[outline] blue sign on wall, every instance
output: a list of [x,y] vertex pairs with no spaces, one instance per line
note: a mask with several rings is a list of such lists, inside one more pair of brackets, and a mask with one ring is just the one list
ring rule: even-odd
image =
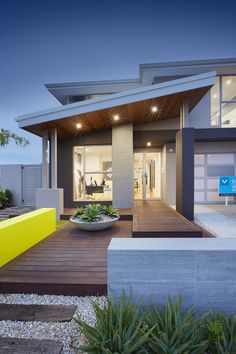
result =
[[236,176],[219,176],[219,182],[218,186],[219,196],[236,196]]

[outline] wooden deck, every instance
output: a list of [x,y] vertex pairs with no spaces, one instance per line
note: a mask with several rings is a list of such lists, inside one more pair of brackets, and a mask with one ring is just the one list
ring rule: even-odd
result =
[[[157,201],[135,201],[133,209],[118,209],[122,220],[133,220],[132,229],[132,236],[136,237],[202,237],[203,235],[202,229],[193,223],[189,221],[165,203]],[[66,209],[62,217],[67,220],[74,213],[76,209]]]
[[[198,227],[181,216],[172,209],[160,202],[137,202],[132,210],[121,210],[122,217],[120,221],[110,229],[94,233],[90,233],[78,230],[75,226],[70,223],[53,234],[0,269],[0,292],[5,293],[27,293],[50,294],[75,295],[97,295],[106,294],[107,288],[107,249],[112,237],[202,237],[202,230]],[[68,210],[65,215],[69,216],[73,210]]]
[[101,232],[97,232],[93,234],[80,231],[70,223],[27,251],[23,254],[0,269],[0,293],[27,293],[50,294],[75,295],[101,295],[106,293],[107,289],[107,249],[112,237],[132,237],[131,226],[131,221],[120,221],[112,229]]

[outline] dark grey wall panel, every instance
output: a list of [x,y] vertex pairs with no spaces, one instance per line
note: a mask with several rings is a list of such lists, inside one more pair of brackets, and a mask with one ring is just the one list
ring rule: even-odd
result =
[[188,219],[193,221],[194,217],[194,128],[182,128],[176,135],[176,210]]

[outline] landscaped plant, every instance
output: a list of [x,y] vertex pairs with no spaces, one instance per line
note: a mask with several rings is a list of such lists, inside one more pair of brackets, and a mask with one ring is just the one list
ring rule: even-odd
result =
[[114,218],[118,217],[119,214],[118,209],[113,208],[110,204],[109,206],[103,206],[103,210],[104,214],[112,218]]
[[11,205],[13,196],[11,191],[8,189],[0,189],[0,208],[4,208],[9,206]]
[[224,314],[220,314],[216,315],[213,311],[211,311],[201,326],[203,335],[209,340],[209,344],[206,353],[213,354],[211,353],[218,354],[232,354],[236,353],[236,316],[228,317]]
[[198,319],[194,318],[195,310],[193,308],[183,313],[181,297],[178,297],[175,304],[169,297],[166,304],[163,308],[158,308],[157,306],[153,305],[146,315],[146,321],[149,327],[150,328],[154,328],[151,332],[149,340],[149,353],[168,354],[188,354],[192,353],[197,354],[203,354],[208,344],[208,340],[206,340],[201,332],[199,327],[202,319]]
[[94,204],[89,204],[84,207],[81,207],[77,209],[74,215],[74,217],[78,218],[82,221],[87,222],[89,223],[103,220],[104,216],[107,216],[111,218],[115,218],[119,217],[118,210],[113,208],[111,205],[107,206],[102,205],[98,203]]
[[93,303],[96,320],[94,327],[89,325],[79,317],[75,318],[81,332],[85,339],[86,343],[79,347],[73,348],[81,352],[99,354],[131,354],[135,353],[164,354],[236,354],[236,316],[228,317],[223,314],[216,315],[213,311],[197,316],[194,308],[184,312],[182,308],[181,296],[177,299],[175,304],[169,297],[165,306],[160,308],[154,305],[148,308],[144,314],[141,300],[136,306],[132,301],[132,296],[126,301],[123,293],[122,300],[118,303],[108,299],[105,307],[101,308],[97,302]]
[[74,215],[76,217],[77,217],[82,215],[84,211],[84,208],[83,207],[79,207],[79,209],[78,207]]
[[88,204],[85,208],[82,214],[80,214],[80,219],[83,221],[90,223],[90,222],[94,222],[101,221],[102,219],[102,209],[100,204]]
[[144,316],[140,314],[140,304],[133,305],[131,295],[127,302],[123,295],[120,303],[114,303],[109,298],[104,308],[101,308],[97,302],[93,302],[93,308],[95,312],[96,320],[94,327],[90,326],[79,317],[75,318],[75,319],[79,326],[81,332],[85,338],[87,343],[75,349],[79,351],[83,351],[87,353],[98,354],[136,354],[147,353],[145,347],[151,330],[145,329]]

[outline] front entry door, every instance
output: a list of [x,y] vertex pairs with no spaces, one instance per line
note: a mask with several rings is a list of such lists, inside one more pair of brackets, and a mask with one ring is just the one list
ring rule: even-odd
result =
[[134,155],[134,199],[138,200],[142,200],[161,199],[161,152],[135,152]]

